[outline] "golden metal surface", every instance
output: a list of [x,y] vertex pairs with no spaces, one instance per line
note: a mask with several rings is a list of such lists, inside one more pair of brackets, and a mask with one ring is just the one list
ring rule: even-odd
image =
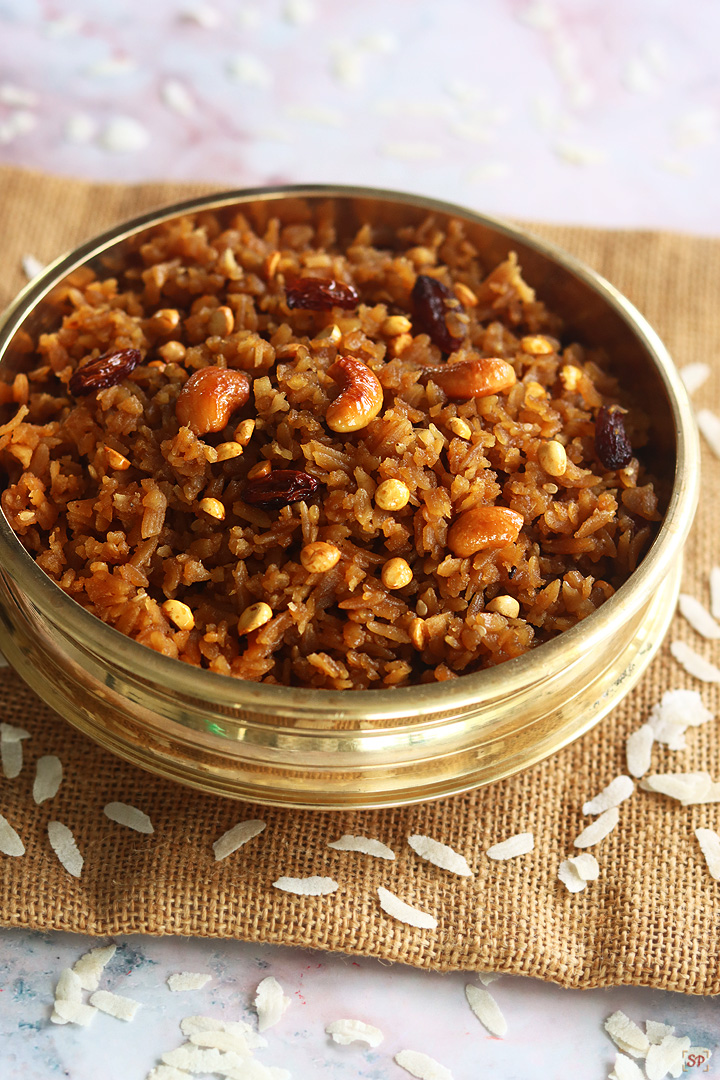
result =
[[656,540],[632,578],[597,612],[553,641],[498,667],[444,683],[379,691],[319,691],[254,684],[198,670],[153,652],[111,629],[71,600],[38,568],[0,514],[0,648],[37,693],[70,722],[113,752],[147,769],[214,793],[273,804],[321,809],[398,805],[452,794],[504,777],[556,751],[600,720],[636,682],[661,643],[676,604],[682,549],[694,515],[699,483],[699,446],[692,412],[682,383],[660,339],[633,306],[604,280],[571,257],[513,227],[435,200],[364,189],[313,186],[233,192],[183,203],[143,217],[91,241],[56,262],[22,292],[0,320],[0,362],[12,369],[21,363],[26,337],[57,322],[51,292],[85,262],[100,270],[113,263],[127,237],[184,212],[210,208],[224,214],[239,206],[254,219],[300,220],[315,203],[335,200],[342,228],[351,234],[363,220],[389,230],[419,221],[431,210],[438,218],[461,217],[489,265],[502,260],[510,247],[518,253],[526,278],[539,289],[547,305],[564,316],[569,334],[605,347],[625,386],[635,387],[652,419],[653,470],[665,485],[668,509]]

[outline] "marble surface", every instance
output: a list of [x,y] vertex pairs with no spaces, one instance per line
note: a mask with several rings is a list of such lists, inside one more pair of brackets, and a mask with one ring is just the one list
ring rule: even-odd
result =
[[[717,63],[720,5],[709,0],[482,0],[397,0],[392,4],[378,0],[217,0],[213,3],[123,0],[101,5],[95,0],[0,0],[0,162],[101,179],[131,181],[155,178],[216,180],[219,187],[284,182],[340,182],[392,187],[450,199],[489,213],[550,221],[674,229],[720,235],[720,68]],[[487,1075],[502,1080],[602,1080],[614,1062],[614,1049],[602,1029],[602,1020],[619,1007],[638,1021],[651,1018],[674,1024],[698,1045],[717,1049],[709,1065],[687,1064],[686,1073],[720,1077],[720,1015],[717,1001],[633,988],[573,993],[529,979],[502,978],[491,987],[509,1023],[505,1040],[491,1038],[468,1010],[463,987],[474,976],[441,975],[318,953],[208,940],[123,938],[101,985],[144,1003],[132,1026],[99,1014],[89,1029],[50,1025],[52,989],[60,971],[96,942],[78,936],[0,931],[0,1077],[4,1080],[141,1080],[163,1052],[180,1044],[179,1018],[196,1012],[253,1020],[254,987],[267,973],[277,976],[293,1003],[258,1059],[290,1069],[295,1080],[404,1077],[391,1055],[407,1046],[431,1054],[461,1080]],[[333,1045],[324,1034],[325,1023],[337,1017],[361,1018],[382,1028],[387,1040],[375,1051]],[[164,981],[177,970],[210,971],[214,980],[202,991],[171,995]]]

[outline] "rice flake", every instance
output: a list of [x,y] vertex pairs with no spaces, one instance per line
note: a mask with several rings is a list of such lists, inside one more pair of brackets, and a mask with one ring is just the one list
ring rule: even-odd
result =
[[137,1001],[125,996],[119,995],[103,990],[98,990],[90,996],[90,1005],[101,1011],[126,1022],[132,1021],[141,1004]]
[[650,1045],[645,1062],[645,1069],[647,1080],[663,1080],[669,1071],[675,1077],[680,1076],[683,1070],[684,1055],[691,1046],[691,1041],[688,1036],[680,1037],[672,1035],[666,1035],[660,1044],[654,1044]]
[[11,741],[3,739],[0,743],[0,758],[4,775],[8,779],[15,779],[20,775],[23,765],[23,755],[22,742],[18,741]]
[[647,721],[652,729],[655,741],[666,745],[673,750],[680,750],[685,748],[685,732],[687,728],[700,726],[713,719],[713,714],[706,708],[698,691],[685,689],[666,690],[659,703],[652,708]]
[[51,846],[61,864],[72,877],[80,878],[84,860],[77,847],[75,839],[70,829],[62,823],[57,821],[49,821],[48,826],[48,835]]
[[264,1065],[249,1057],[231,1052],[224,1052],[214,1048],[203,1048],[188,1042],[179,1047],[162,1055],[163,1062],[167,1065],[184,1070],[188,1073],[217,1074],[232,1080],[290,1080],[290,1073],[285,1069]]
[[645,1080],[645,1076],[642,1070],[632,1059],[621,1053],[616,1054],[615,1063],[613,1070],[608,1076],[608,1080]]
[[31,253],[28,253],[22,256],[21,263],[24,274],[29,282],[36,278],[44,269],[44,264]]
[[394,1057],[394,1061],[402,1068],[420,1080],[453,1080],[450,1070],[425,1053],[408,1049],[398,1052]]
[[716,457],[720,458],[720,418],[709,409],[700,409],[696,417],[699,429],[706,440],[711,450]]
[[707,363],[701,362],[693,362],[685,365],[678,370],[687,392],[691,395],[701,388],[711,374],[711,368]]
[[570,893],[577,893],[585,889],[587,882],[579,873],[576,868],[568,858],[559,865],[557,877]]
[[380,905],[383,911],[399,921],[421,929],[437,929],[437,923],[435,917],[406,903],[390,891],[382,887],[377,888]]
[[4,722],[0,723],[0,741],[9,743],[21,741],[31,737],[31,733],[21,727]]
[[634,1057],[644,1057],[648,1051],[650,1044],[646,1034],[625,1014],[619,1009],[607,1019],[604,1026],[607,1033],[620,1050]]
[[646,723],[628,737],[626,744],[626,760],[628,771],[635,778],[641,777],[650,769],[652,758],[652,749],[654,742],[654,735],[652,726]]
[[101,148],[113,153],[129,153],[138,152],[146,147],[151,138],[147,128],[133,117],[125,116],[118,116],[111,120],[100,134],[99,141]]
[[534,847],[534,838],[532,832],[523,832],[510,837],[504,841],[491,846],[485,854],[490,858],[496,860],[505,860],[521,856],[530,853]]
[[245,1041],[249,1050],[267,1047],[267,1040],[258,1034],[250,1025],[243,1021],[231,1021],[198,1015],[183,1018],[180,1025],[182,1033],[193,1042],[193,1037],[220,1032],[229,1034]]
[[338,883],[328,877],[316,876],[302,878],[282,877],[273,882],[273,887],[285,892],[306,896],[317,896],[328,895],[335,892],[339,887]]
[[60,999],[55,1002],[51,1021],[58,1023],[73,1023],[80,1026],[88,1026],[92,1021],[98,1011],[92,1005],[88,1005],[81,1002]]
[[720,640],[720,627],[711,614],[700,601],[688,594],[681,593],[678,602],[679,610],[682,615],[697,633],[709,640]]
[[591,854],[586,852],[577,856],[571,857],[568,861],[582,880],[587,881],[596,880],[599,876],[599,865],[596,858]]
[[619,775],[607,787],[591,800],[585,803],[582,808],[582,813],[588,815],[596,815],[619,805],[634,793],[634,783],[627,775]]
[[472,984],[466,984],[465,989],[466,998],[470,1007],[477,1018],[491,1034],[499,1038],[503,1038],[507,1031],[507,1023],[497,1003],[488,990],[476,986]]
[[178,992],[196,990],[200,990],[212,979],[212,975],[207,973],[180,972],[169,975],[166,981],[169,988],[172,992]]
[[675,1031],[675,1027],[663,1023],[651,1020],[645,1022],[646,1033],[651,1044],[660,1044],[667,1035],[673,1035]]
[[327,846],[332,849],[340,851],[351,851],[358,852],[387,860],[395,860],[395,854],[389,847],[377,840],[363,836],[358,836],[350,834],[344,834],[341,838],[335,841],[328,842]]
[[384,1035],[378,1028],[358,1020],[350,1019],[341,1019],[332,1022],[326,1026],[325,1031],[337,1043],[341,1045],[349,1045],[354,1042],[363,1042],[373,1048],[377,1048],[384,1039]]
[[477,977],[481,983],[486,986],[490,985],[495,981],[500,978],[500,973],[491,971],[476,972]]
[[5,855],[13,857],[19,857],[25,855],[25,847],[20,837],[4,816],[0,814],[0,851]]
[[589,825],[584,829],[574,842],[574,846],[582,848],[593,846],[603,840],[616,826],[619,820],[619,811],[617,807],[612,807],[602,813]]
[[663,794],[680,802],[684,805],[702,802],[713,786],[712,777],[706,771],[684,773],[652,774],[640,781],[640,788],[645,791]]
[[221,1030],[195,1032],[191,1035],[189,1041],[194,1045],[207,1048],[214,1048],[222,1051],[235,1053],[241,1056],[248,1056],[251,1052],[251,1048],[244,1035]]
[[706,861],[711,876],[716,880],[720,880],[720,836],[716,831],[705,828],[696,828],[694,832]]
[[112,821],[144,834],[152,834],[154,830],[149,816],[134,806],[120,802],[110,802],[104,808],[103,813]]
[[262,980],[258,985],[254,1002],[258,1015],[258,1029],[261,1033],[278,1023],[283,1014],[291,1003],[291,999],[285,996],[281,986],[275,978],[271,976]]
[[191,116],[196,110],[195,102],[187,88],[182,82],[176,79],[166,79],[161,85],[160,91],[162,100],[167,107],[182,116]]
[[56,755],[44,755],[39,758],[36,765],[36,774],[33,786],[33,799],[38,806],[56,795],[62,781],[63,770],[61,760]]
[[423,835],[414,834],[408,837],[408,844],[420,857],[437,866],[459,876],[472,876],[472,872],[464,856],[463,856],[447,845]]
[[246,843],[263,832],[266,827],[266,822],[259,819],[251,819],[240,822],[224,833],[213,845],[213,849],[216,861],[220,861],[236,851]]
[[75,1002],[82,1002],[82,984],[77,974],[70,968],[65,968],[61,973],[57,983],[54,996],[56,1002],[60,1000]]
[[73,966],[73,972],[79,977],[83,990],[93,991],[98,988],[100,978],[105,967],[117,951],[115,945],[108,946],[95,948],[84,954],[79,959]]
[[690,675],[704,682],[711,683],[720,682],[720,669],[705,659],[684,642],[680,641],[671,642],[670,650],[673,656]]

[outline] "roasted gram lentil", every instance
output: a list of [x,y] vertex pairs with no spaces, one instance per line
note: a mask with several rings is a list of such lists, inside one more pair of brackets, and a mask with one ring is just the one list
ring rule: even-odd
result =
[[[456,220],[443,229],[432,218],[391,238],[366,225],[342,242],[328,205],[286,223],[202,214],[166,222],[137,238],[125,260],[102,280],[81,269],[56,292],[58,328],[40,336],[29,351],[27,371],[0,385],[6,421],[0,429],[0,457],[7,477],[1,506],[28,551],[70,597],[125,634],[170,657],[242,679],[332,689],[379,688],[445,679],[510,659],[572,627],[606,601],[635,568],[659,520],[657,495],[636,453],[647,441],[645,418],[619,390],[599,354],[563,339],[562,326],[523,279],[515,256],[488,268]],[[366,408],[360,429],[338,430],[327,424],[328,410],[348,388],[330,373],[339,361],[381,387],[381,408]],[[523,520],[517,539],[473,548],[477,536],[449,546],[448,531],[461,520],[475,529],[473,509],[502,506],[510,523]],[[597,418],[619,405],[633,457],[618,469],[595,446]],[[496,393],[463,394],[464,377],[481,357],[506,361],[515,373]],[[221,409],[197,394],[198,373],[214,367],[231,389]],[[126,376],[102,388],[102,358],[122,353]],[[436,373],[457,363],[467,365],[447,380]],[[86,363],[98,386],[86,386]]]

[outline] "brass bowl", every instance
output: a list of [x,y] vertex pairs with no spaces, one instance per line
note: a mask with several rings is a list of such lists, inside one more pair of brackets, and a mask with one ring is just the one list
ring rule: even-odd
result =
[[535,650],[499,666],[444,683],[386,690],[322,691],[250,683],[196,669],[156,653],[113,630],[65,595],[38,567],[0,514],[0,646],[12,665],[51,707],[104,747],[139,766],[209,792],[276,805],[321,809],[383,807],[439,798],[500,779],[551,754],[599,722],[635,684],[661,644],[676,605],[683,547],[695,512],[699,485],[699,444],[693,416],[682,382],[662,342],[637,310],[605,280],[567,254],[511,226],[436,200],[361,188],[301,186],[229,192],[181,203],[123,224],[57,260],[15,300],[0,321],[0,362],[12,371],[22,365],[27,337],[57,326],[51,291],[84,264],[102,273],[127,238],[178,215],[199,210],[232,211],[240,207],[252,217],[294,219],[301,198],[311,205],[333,199],[342,225],[350,230],[367,221],[394,228],[418,222],[432,211],[441,222],[459,216],[490,267],[505,258],[509,249],[517,251],[525,276],[549,307],[563,316],[571,339],[604,346],[623,385],[634,390],[651,418],[652,470],[664,486],[667,510],[656,539],[637,570],[609,601],[583,622]]

